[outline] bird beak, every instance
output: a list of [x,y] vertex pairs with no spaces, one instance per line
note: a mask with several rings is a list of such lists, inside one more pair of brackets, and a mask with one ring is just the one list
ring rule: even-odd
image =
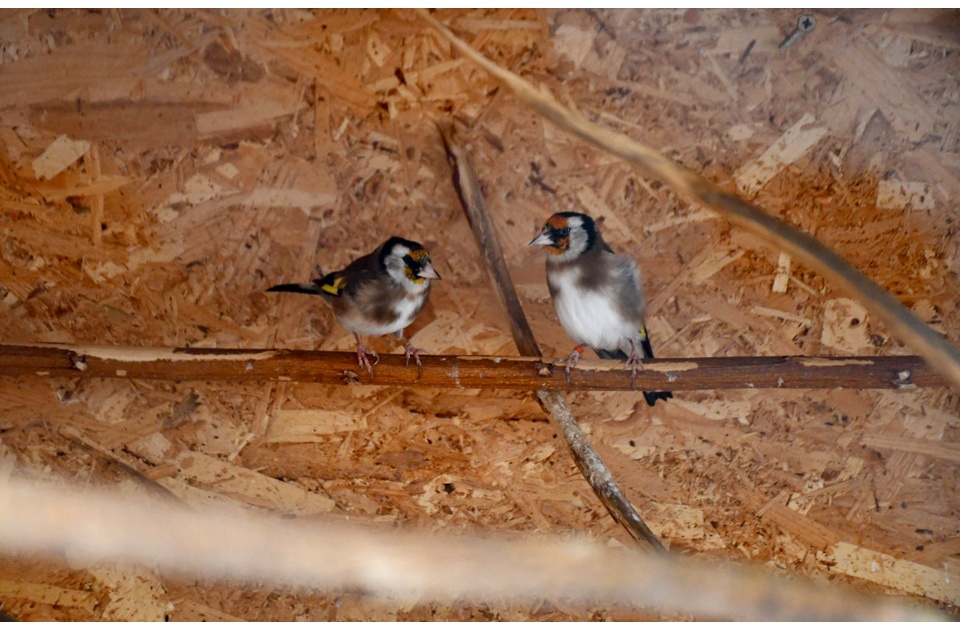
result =
[[541,232],[538,236],[533,239],[528,245],[528,247],[539,245],[553,245],[553,241],[549,233],[545,232]]
[[432,265],[433,264],[429,262],[422,266],[417,276],[421,278],[432,279],[440,280],[441,278]]

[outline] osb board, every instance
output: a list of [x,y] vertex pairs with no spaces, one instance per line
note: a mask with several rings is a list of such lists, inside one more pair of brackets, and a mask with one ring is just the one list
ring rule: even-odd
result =
[[[428,352],[515,354],[509,332],[456,199],[434,120],[459,119],[533,329],[548,354],[564,355],[571,346],[555,319],[543,278],[543,254],[524,247],[549,212],[575,208],[601,217],[605,238],[644,266],[653,343],[661,356],[908,353],[876,320],[819,276],[701,209],[682,206],[669,191],[542,122],[455,54],[408,11],[0,11],[0,228],[0,341],[353,349],[353,339],[315,299],[263,293],[266,287],[338,268],[395,232],[429,245],[441,275],[428,308],[408,332]],[[958,14],[954,11],[817,11],[817,28],[785,52],[776,47],[797,19],[791,11],[456,11],[439,15],[482,51],[604,124],[639,138],[823,239],[956,343],[960,341],[956,206],[960,188]],[[194,505],[450,529],[578,533],[629,544],[592,495],[543,415],[527,395],[294,385],[219,385],[80,380],[3,379],[0,400],[0,473],[98,483]],[[639,511],[674,549],[709,557],[749,561],[907,596],[955,614],[960,566],[957,394],[947,391],[687,392],[651,410],[628,393],[570,396],[575,412]],[[672,618],[607,610],[570,610],[555,601],[527,608],[424,603],[411,607],[358,595],[186,581],[120,566],[85,570],[6,557],[1,609],[25,619],[617,619]],[[378,351],[399,351],[393,339],[369,340]]]

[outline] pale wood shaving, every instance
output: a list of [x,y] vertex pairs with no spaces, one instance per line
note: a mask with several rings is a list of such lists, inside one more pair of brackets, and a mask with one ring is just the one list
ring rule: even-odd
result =
[[859,354],[865,351],[871,345],[867,326],[868,314],[866,309],[857,301],[847,298],[837,298],[826,302],[824,307],[821,338],[821,342],[825,345],[852,354]]
[[91,143],[81,140],[74,140],[62,135],[49,145],[40,156],[33,160],[32,165],[34,172],[39,179],[51,179],[56,176],[79,160],[89,149]]
[[741,168],[735,176],[739,188],[750,196],[754,195],[786,166],[795,162],[821,140],[828,130],[824,127],[814,126],[816,119],[810,112],[806,113],[765,151],[759,158]]
[[367,428],[366,416],[359,416],[351,412],[333,411],[318,409],[311,409],[299,410],[290,409],[278,411],[272,420],[267,434],[264,438],[269,442],[306,442],[322,440],[320,436],[347,431],[353,431]]
[[145,569],[128,567],[99,567],[91,569],[90,573],[96,582],[109,591],[109,598],[102,614],[104,620],[149,622],[164,621],[166,616],[174,607],[166,597],[166,592],[158,577]]
[[895,586],[902,590],[956,605],[960,599],[955,583],[957,576],[952,576],[946,571],[917,564],[907,560],[898,559],[892,556],[845,542],[840,542],[822,554],[823,559],[836,564],[836,571],[886,586]]
[[900,451],[920,454],[956,462],[960,462],[960,444],[910,438],[903,437],[899,438],[879,435],[866,435],[861,440],[864,445],[878,449]]
[[884,180],[878,183],[877,200],[877,207],[903,209],[909,207],[915,210],[929,210],[933,208],[935,203],[933,192],[929,184],[922,182],[899,182]]

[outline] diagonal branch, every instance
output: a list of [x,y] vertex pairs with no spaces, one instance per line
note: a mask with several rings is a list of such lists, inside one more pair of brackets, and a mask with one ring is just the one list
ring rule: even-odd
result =
[[541,357],[542,353],[530,327],[510,278],[497,233],[488,217],[483,196],[474,170],[468,156],[456,141],[453,126],[440,126],[440,130],[453,172],[453,181],[468,220],[483,254],[495,288],[507,312],[510,322],[512,335],[522,357]]
[[690,201],[702,204],[719,212],[732,222],[757,234],[781,248],[838,284],[847,292],[856,297],[906,343],[913,348],[954,386],[960,388],[960,350],[926,324],[891,295],[820,242],[789,224],[766,213],[736,196],[725,192],[717,185],[667,158],[646,145],[593,123],[580,114],[564,108],[554,98],[508,70],[501,68],[480,54],[432,17],[426,10],[417,9],[418,14],[447,39],[464,55],[511,89],[521,101],[561,128],[634,165],[647,176],[659,178],[669,184],[676,192]]
[[[496,233],[487,213],[478,181],[468,156],[456,139],[453,126],[446,125],[440,127],[447,153],[454,170],[454,183],[478,243],[484,254],[493,283],[510,316],[514,339],[522,354],[542,355],[524,314],[508,271]],[[555,391],[540,390],[537,394],[541,404],[565,439],[574,457],[576,465],[602,503],[613,517],[638,543],[649,546],[654,552],[667,553],[662,544],[649,528],[617,485],[610,472],[589,442],[560,394]]]

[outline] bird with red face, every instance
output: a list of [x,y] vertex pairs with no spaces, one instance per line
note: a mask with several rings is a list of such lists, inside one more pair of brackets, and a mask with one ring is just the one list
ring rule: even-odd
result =
[[[566,371],[568,383],[571,367],[575,367],[586,346],[592,347],[601,359],[624,359],[634,378],[643,358],[654,358],[645,322],[646,304],[638,267],[630,258],[616,254],[603,239],[594,220],[586,214],[571,212],[559,212],[548,218],[539,234],[531,241],[530,246],[546,246],[548,253],[546,265],[548,286],[561,325],[577,345],[567,358]],[[648,405],[654,406],[657,400],[665,400],[674,397],[671,391],[642,392]]]

